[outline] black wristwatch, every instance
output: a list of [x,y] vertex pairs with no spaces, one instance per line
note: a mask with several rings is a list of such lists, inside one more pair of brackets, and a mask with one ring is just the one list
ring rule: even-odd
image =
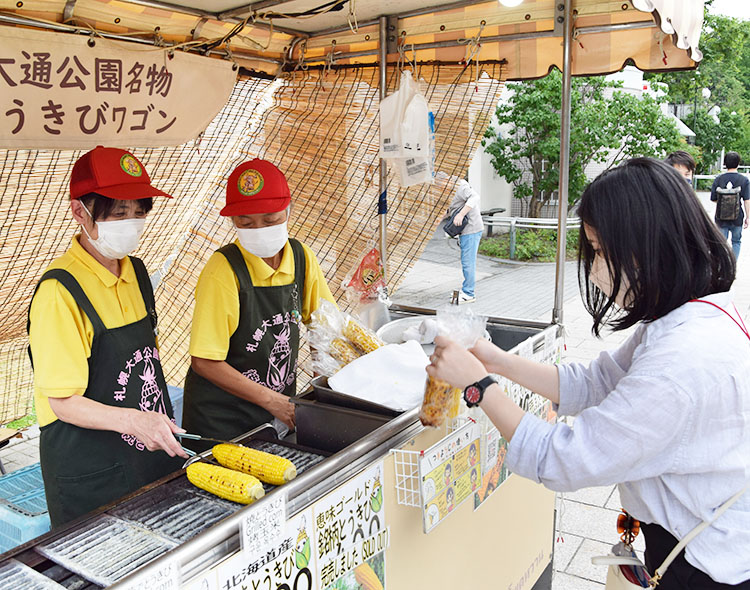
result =
[[463,393],[463,398],[466,403],[467,407],[471,408],[477,406],[482,401],[485,390],[497,381],[489,375],[484,378],[466,387]]

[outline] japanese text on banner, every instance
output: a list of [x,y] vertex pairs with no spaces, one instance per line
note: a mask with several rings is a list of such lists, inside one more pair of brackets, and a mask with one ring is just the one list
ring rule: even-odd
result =
[[180,52],[134,50],[130,44],[98,39],[90,46],[87,38],[59,33],[20,30],[9,30],[0,42],[0,147],[92,147],[98,144],[117,145],[174,145],[195,137],[222,107],[231,91],[235,76],[230,64],[208,59],[216,71],[209,74],[206,68],[197,67],[205,58]]

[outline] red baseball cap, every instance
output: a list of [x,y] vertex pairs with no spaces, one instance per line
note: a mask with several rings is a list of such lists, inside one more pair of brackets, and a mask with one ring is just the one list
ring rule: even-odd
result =
[[261,159],[254,159],[243,163],[236,167],[229,177],[226,190],[226,206],[219,212],[223,216],[231,216],[270,213],[281,211],[287,208],[291,200],[290,190],[285,177],[281,171],[272,163]]
[[113,199],[130,200],[154,196],[172,197],[170,195],[152,186],[149,175],[139,160],[131,153],[123,149],[98,146],[79,158],[73,166],[70,183],[70,193],[71,199],[77,199],[89,193],[93,192]]

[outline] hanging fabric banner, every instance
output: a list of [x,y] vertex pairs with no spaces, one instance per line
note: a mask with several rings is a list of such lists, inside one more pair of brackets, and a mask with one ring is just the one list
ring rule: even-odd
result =
[[180,145],[198,136],[226,103],[237,77],[231,62],[194,55],[177,50],[144,46],[89,36],[5,27],[0,42],[0,149],[86,149],[101,145],[117,147],[148,147]]

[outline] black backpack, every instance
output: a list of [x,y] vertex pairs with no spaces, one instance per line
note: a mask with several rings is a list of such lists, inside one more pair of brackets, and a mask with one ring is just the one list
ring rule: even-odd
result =
[[733,187],[732,183],[730,180],[725,188],[717,188],[717,201],[716,218],[720,221],[733,221],[737,219],[740,213],[740,198],[741,186]]

